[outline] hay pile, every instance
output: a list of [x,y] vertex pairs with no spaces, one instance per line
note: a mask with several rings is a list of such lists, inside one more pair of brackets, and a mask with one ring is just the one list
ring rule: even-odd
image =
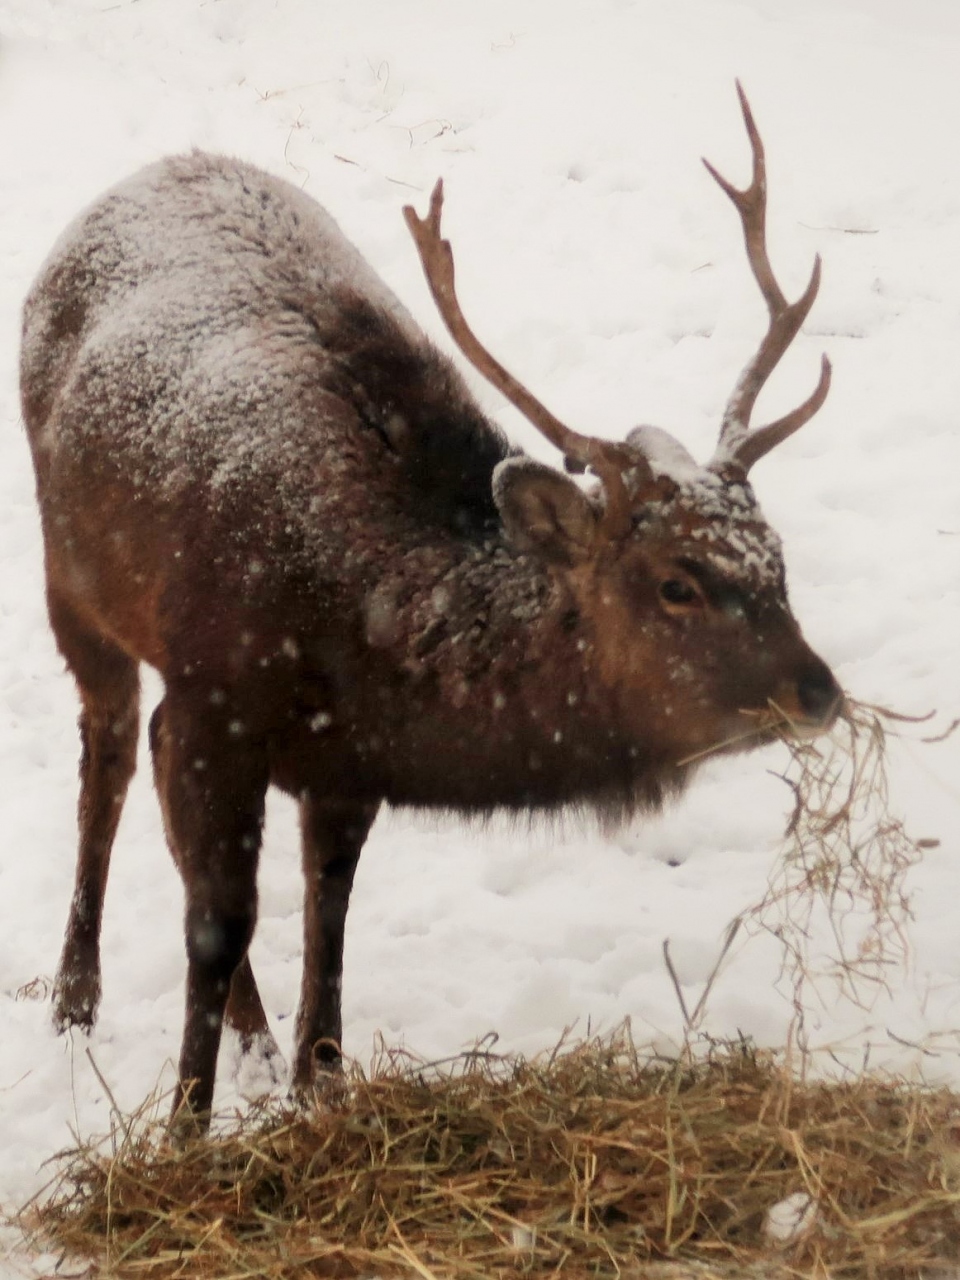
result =
[[[645,1062],[623,1032],[533,1061],[474,1052],[438,1072],[394,1054],[370,1078],[347,1077],[340,1103],[305,1114],[266,1112],[211,1140],[176,1149],[158,1124],[138,1120],[116,1133],[109,1154],[85,1147],[67,1154],[56,1186],[24,1210],[21,1221],[40,1244],[101,1262],[103,1273],[118,1277],[235,1277],[422,1276],[448,1280],[511,1275],[638,1276],[655,1260],[683,1261],[714,1275],[779,1274],[901,1278],[960,1255],[960,1110],[956,1096],[870,1082],[800,1085],[773,1060],[744,1044],[717,1048],[702,1062]],[[771,1240],[769,1213],[797,1217],[803,1224]]]

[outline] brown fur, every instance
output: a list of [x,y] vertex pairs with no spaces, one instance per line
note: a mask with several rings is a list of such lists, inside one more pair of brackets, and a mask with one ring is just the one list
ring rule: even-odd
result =
[[62,236],[25,303],[22,402],[35,463],[44,536],[51,626],[80,690],[82,750],[78,878],[53,1000],[57,1025],[92,1025],[100,995],[98,940],[110,849],[135,757],[140,661],[160,671],[166,691],[151,723],[151,747],[167,837],[186,886],[187,996],[180,1079],[196,1115],[209,1112],[223,1013],[249,1042],[270,1037],[246,953],[256,919],[256,873],[266,788],[272,783],[300,798],[306,883],[305,956],[293,1081],[302,1088],[339,1057],[341,949],[350,887],[362,845],[382,801],[476,813],[589,805],[610,819],[657,806],[687,781],[689,757],[751,734],[774,701],[793,722],[819,730],[832,720],[840,696],[829,670],[807,647],[787,606],[779,548],[743,475],[664,475],[650,486],[650,434],[629,441],[647,479],[633,487],[633,531],[616,541],[601,534],[603,494],[511,453],[446,358],[437,353],[320,207],[294,188],[231,159],[196,154],[153,165],[94,204]]

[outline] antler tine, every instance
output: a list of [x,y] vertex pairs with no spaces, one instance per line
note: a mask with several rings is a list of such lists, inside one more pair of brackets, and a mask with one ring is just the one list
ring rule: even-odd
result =
[[749,186],[742,190],[735,187],[704,159],[706,168],[737,209],[741,219],[749,264],[770,314],[768,330],[752,360],[746,365],[726,406],[721,425],[717,452],[711,466],[734,462],[746,472],[761,457],[807,422],[822,405],[830,386],[830,362],[823,356],[820,379],[812,395],[796,409],[772,424],[750,431],[750,419],[757,399],[766,382],[797,335],[816,298],[820,284],[821,260],[817,254],[806,290],[795,302],[789,304],[773,273],[766,244],[766,214],[767,188],[764,146],[744,91],[738,80],[736,87],[753,156],[753,175]]
[[[800,406],[774,422],[748,432],[736,450],[736,459],[746,473],[756,461],[800,428],[816,414],[824,403],[830,388],[832,370],[829,358],[824,354],[821,359],[821,373],[815,390]],[[723,445],[723,437],[721,432],[721,448]]]
[[630,506],[623,475],[624,465],[636,465],[636,459],[622,457],[624,446],[583,435],[566,426],[532,395],[480,342],[465,319],[456,296],[454,259],[450,242],[442,238],[440,227],[443,204],[443,181],[438,179],[431,194],[429,212],[421,219],[410,204],[403,208],[404,218],[416,244],[430,291],[449,333],[465,357],[490,382],[561,452],[573,471],[590,466],[602,481],[606,498],[606,509],[603,525],[611,537],[622,536],[630,528]]

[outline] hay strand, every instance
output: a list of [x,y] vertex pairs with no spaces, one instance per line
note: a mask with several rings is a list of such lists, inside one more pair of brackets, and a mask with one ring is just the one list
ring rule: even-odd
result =
[[[832,988],[823,1001],[829,1007],[839,995],[867,1008],[903,965],[908,955],[908,928],[912,915],[907,877],[932,842],[914,838],[891,812],[886,756],[892,724],[922,724],[930,717],[915,719],[848,699],[844,715],[829,738],[806,741],[787,740],[791,761],[780,777],[792,791],[794,803],[785,834],[785,842],[762,900],[743,916],[746,926],[775,934],[783,948],[783,973],[793,990],[793,1003],[800,1022],[807,990],[829,982]],[[828,950],[812,951],[818,923],[825,923],[831,945]]]

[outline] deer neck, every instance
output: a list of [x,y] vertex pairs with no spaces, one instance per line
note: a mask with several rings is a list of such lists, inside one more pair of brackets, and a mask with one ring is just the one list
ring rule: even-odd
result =
[[590,804],[615,821],[637,807],[658,807],[664,791],[681,783],[660,761],[645,758],[643,750],[618,723],[613,692],[596,679],[590,630],[563,584],[532,560],[498,543],[444,563],[435,559],[430,573],[421,562],[414,589],[404,598],[400,581],[385,579],[368,595],[365,611],[367,642],[384,649],[386,686],[377,691],[381,707],[393,703],[384,740],[388,772],[390,752],[402,751],[410,790],[389,797],[399,803],[429,803],[432,770],[443,769],[448,806],[465,809],[553,808],[566,804]]

